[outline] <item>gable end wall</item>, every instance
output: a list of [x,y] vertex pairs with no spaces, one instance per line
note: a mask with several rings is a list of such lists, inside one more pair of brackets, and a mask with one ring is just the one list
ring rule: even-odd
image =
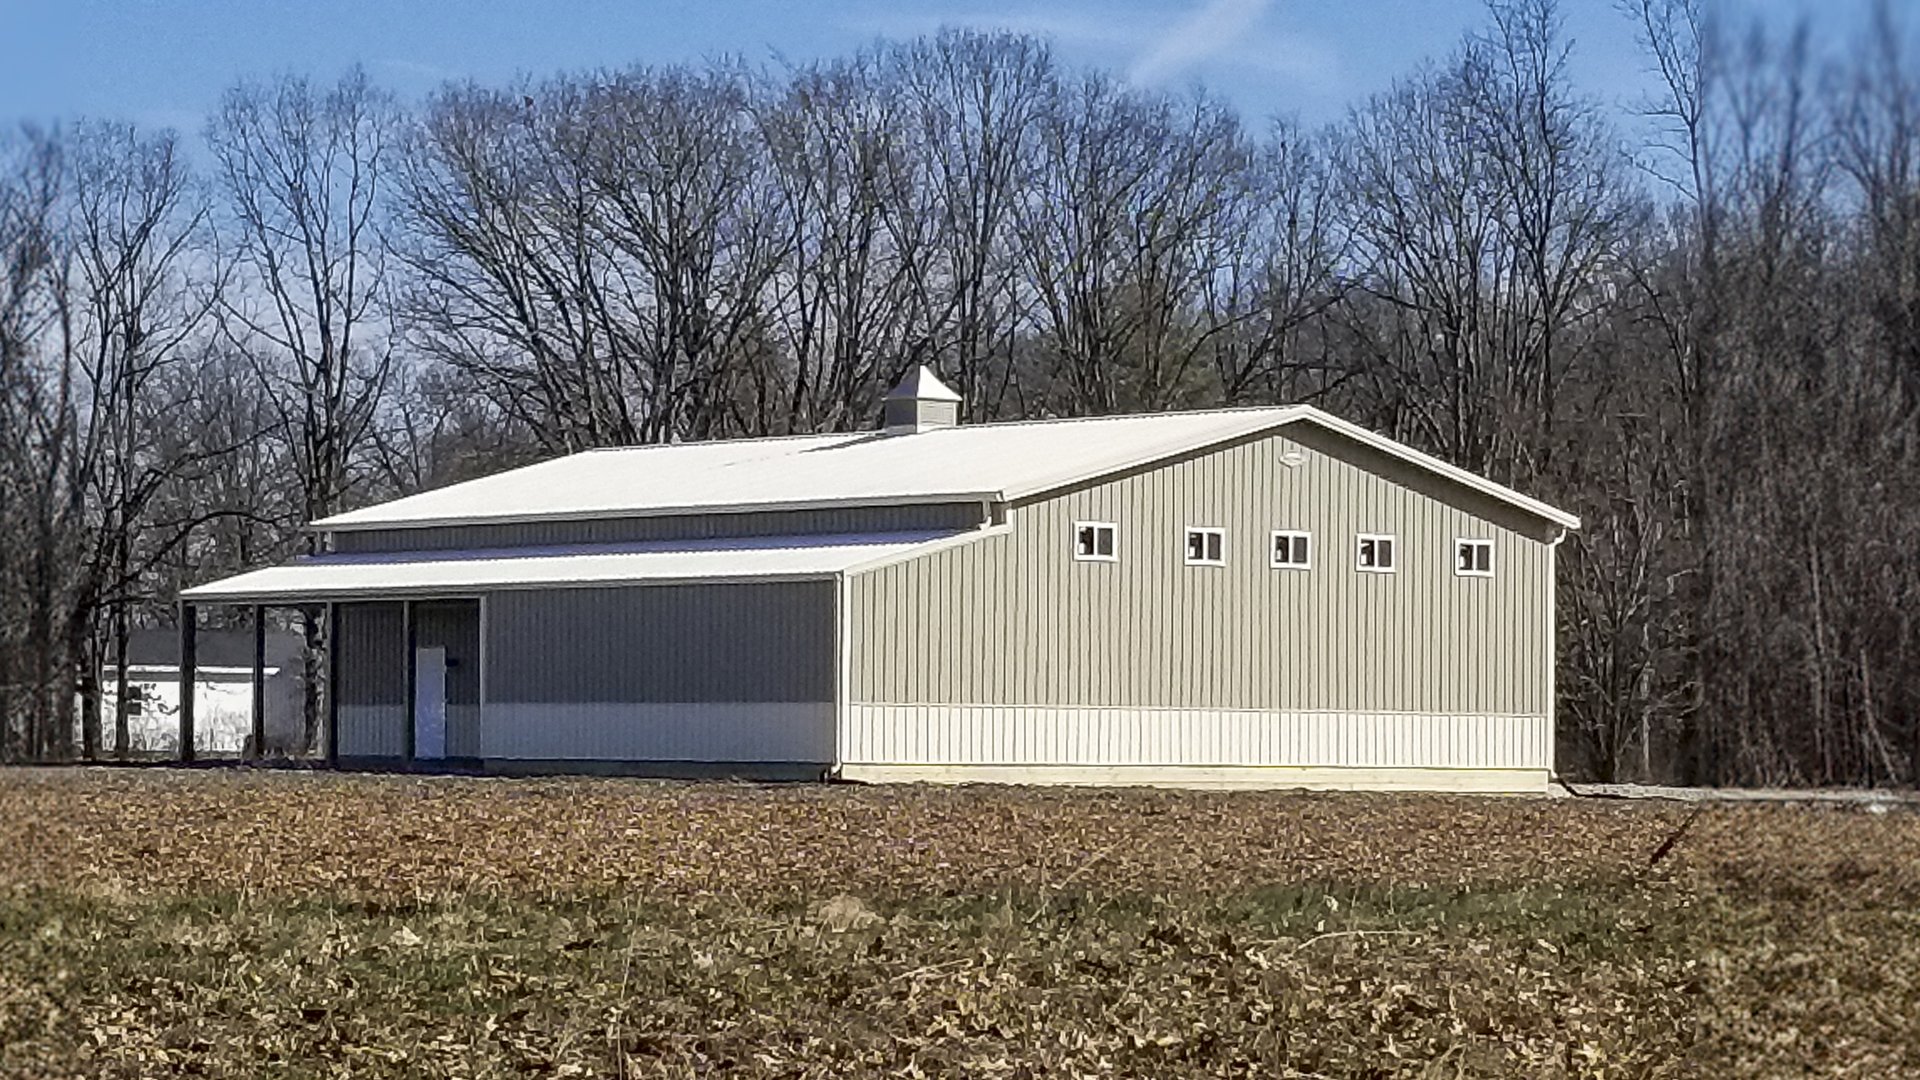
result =
[[[1544,770],[1549,767],[1551,529],[1453,484],[1432,485],[1444,502],[1407,485],[1420,475],[1391,470],[1345,438],[1289,427],[1287,434],[1264,437],[1022,506],[1005,533],[857,575],[848,582],[850,649],[843,753],[847,762],[995,765],[1342,765]],[[1118,562],[1080,562],[1072,557],[1072,527],[1080,519],[1118,524]],[[1400,542],[1397,573],[1366,573],[1355,569],[1354,538],[1360,533],[1394,533]],[[1284,529],[1313,533],[1313,567],[1306,571],[1269,568],[1269,533]],[[1189,524],[1227,530],[1226,567],[1184,565],[1184,530]],[[1497,572],[1492,578],[1456,577],[1451,560],[1456,536],[1493,539]]]

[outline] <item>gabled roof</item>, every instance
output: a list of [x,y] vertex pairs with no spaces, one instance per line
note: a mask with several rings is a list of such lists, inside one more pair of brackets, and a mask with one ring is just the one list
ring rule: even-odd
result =
[[1018,501],[1301,422],[1323,426],[1565,528],[1577,528],[1578,518],[1307,405],[964,425],[904,434],[873,432],[718,441],[589,451],[334,516],[313,524],[319,529],[340,530],[919,503]]
[[987,535],[986,529],[965,531],[724,538],[481,550],[389,553],[344,553],[309,556],[185,590],[182,599],[223,603],[319,601],[452,595],[496,589],[610,586],[639,583],[782,581],[819,579],[895,559],[956,540]]

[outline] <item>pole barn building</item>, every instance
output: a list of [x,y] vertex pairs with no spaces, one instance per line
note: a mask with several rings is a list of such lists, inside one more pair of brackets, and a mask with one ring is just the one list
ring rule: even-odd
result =
[[973,425],[957,424],[958,398],[922,368],[889,396],[885,430],[590,451],[320,520],[321,553],[191,589],[183,595],[183,634],[190,638],[197,604],[325,605],[330,617],[329,752],[340,764],[924,781],[1304,786],[1544,792],[1554,755],[1554,549],[1577,518],[1308,406]]

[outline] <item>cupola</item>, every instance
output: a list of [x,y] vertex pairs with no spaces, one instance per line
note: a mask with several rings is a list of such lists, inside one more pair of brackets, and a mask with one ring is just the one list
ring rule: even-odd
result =
[[958,425],[961,396],[940,381],[926,365],[917,365],[884,399],[884,428],[886,435],[909,434]]

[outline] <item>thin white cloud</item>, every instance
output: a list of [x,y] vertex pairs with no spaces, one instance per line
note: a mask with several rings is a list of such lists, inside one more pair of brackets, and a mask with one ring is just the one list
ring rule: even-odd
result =
[[1141,84],[1160,83],[1210,59],[1235,49],[1256,26],[1271,7],[1272,0],[1208,0],[1204,4],[1162,36],[1154,46],[1134,61],[1129,73],[1131,80]]
[[1124,21],[1058,11],[992,10],[964,10],[944,11],[921,9],[892,9],[881,15],[858,18],[843,24],[861,32],[891,38],[906,38],[931,33],[947,27],[970,27],[1033,35],[1072,45],[1134,49],[1142,42],[1142,34]]
[[457,79],[459,73],[444,67],[404,58],[390,57],[373,60],[374,66],[400,75],[435,82],[443,82]]
[[841,23],[850,30],[890,38],[907,38],[953,26],[1013,31],[1046,38],[1080,55],[1126,73],[1138,85],[1164,85],[1186,75],[1206,77],[1236,72],[1278,79],[1308,92],[1326,92],[1338,84],[1339,60],[1329,43],[1262,23],[1274,0],[1205,0],[1198,9],[1170,22],[1122,17],[1057,5],[1044,10],[1005,8],[896,7]]

